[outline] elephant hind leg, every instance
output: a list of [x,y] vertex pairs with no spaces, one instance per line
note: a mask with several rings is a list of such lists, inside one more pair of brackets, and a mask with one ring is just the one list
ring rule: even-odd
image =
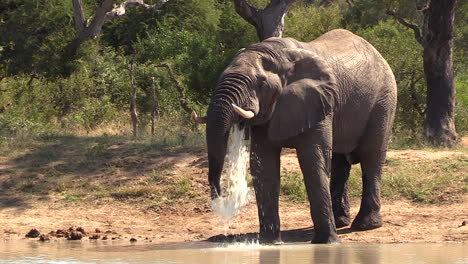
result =
[[380,200],[381,177],[383,165],[385,160],[391,128],[393,122],[394,112],[389,110],[388,105],[383,104],[376,106],[369,120],[367,129],[361,143],[356,150],[361,165],[363,186],[361,203],[359,212],[352,224],[352,229],[363,230],[367,230],[377,228],[382,226],[382,218],[380,212],[381,205]]
[[383,162],[385,154],[376,154],[377,157],[366,159],[361,162],[362,176],[363,186],[361,203],[359,212],[353,222],[351,228],[358,230],[368,230],[377,228],[383,226],[382,218],[380,212],[381,205],[380,198],[381,172],[382,172]]
[[331,176],[330,187],[331,193],[332,205],[336,227],[338,228],[346,226],[350,224],[350,213],[349,209],[350,207],[348,193],[348,180],[350,173],[351,165],[344,154],[333,153],[332,157]]

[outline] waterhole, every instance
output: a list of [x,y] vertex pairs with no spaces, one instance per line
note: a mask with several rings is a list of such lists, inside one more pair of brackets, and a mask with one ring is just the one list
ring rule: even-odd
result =
[[76,243],[65,241],[53,241],[45,243],[34,241],[0,241],[0,264],[7,263],[39,264],[48,263],[63,264],[106,263],[155,263],[168,264],[189,263],[193,264],[230,263],[261,264],[303,264],[335,263],[352,264],[357,263],[380,264],[411,264],[415,263],[434,264],[461,264],[468,263],[468,245],[464,243],[439,243],[425,244],[421,243],[393,244],[352,243],[348,244],[326,245],[299,244],[299,243],[270,246],[242,244],[221,244],[201,242],[166,244],[140,244],[118,243],[109,242],[105,243],[80,241]]

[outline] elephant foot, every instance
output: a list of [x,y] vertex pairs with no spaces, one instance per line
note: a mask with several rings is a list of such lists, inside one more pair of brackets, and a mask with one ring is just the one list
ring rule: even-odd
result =
[[312,242],[314,244],[336,244],[341,242],[336,233],[331,234],[327,233],[328,234],[322,233],[318,233],[316,232],[313,237]]
[[360,213],[359,212],[351,226],[352,229],[363,231],[365,230],[369,230],[381,227],[383,224],[382,218],[380,213],[378,212],[372,212],[365,215]]
[[351,223],[350,218],[347,216],[337,216],[339,217],[335,217],[335,224],[336,228],[339,228],[347,226]]
[[270,234],[263,234],[261,233],[259,237],[259,243],[262,244],[282,244],[281,236],[278,235],[278,236]]

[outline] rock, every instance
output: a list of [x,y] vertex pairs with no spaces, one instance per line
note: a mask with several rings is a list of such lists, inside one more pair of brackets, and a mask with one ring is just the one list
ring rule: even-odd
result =
[[95,233],[101,233],[101,230],[98,228],[96,228],[95,231]]
[[79,232],[80,232],[84,235],[86,235],[87,234],[83,228],[81,227],[79,227],[75,230]]
[[90,236],[89,239],[94,239],[95,240],[100,238],[100,235],[98,234],[94,234]]
[[83,238],[83,234],[80,232],[76,231],[72,231],[70,234],[69,238],[67,239],[72,240],[81,240]]
[[468,225],[468,221],[466,220],[464,220],[461,224],[461,226],[465,226]]
[[44,234],[43,234],[39,236],[39,241],[46,242],[44,241],[49,241],[50,239],[48,235]]
[[107,240],[108,238],[108,236],[106,235],[102,237],[102,240]]
[[30,230],[25,236],[26,237],[31,238],[35,238],[39,237],[40,233],[37,229],[34,228]]
[[130,242],[137,242],[137,239],[136,238],[132,238],[131,237]]
[[55,231],[55,236],[59,238],[62,237],[68,238],[70,235],[71,234],[67,231],[61,229],[57,229],[59,230]]

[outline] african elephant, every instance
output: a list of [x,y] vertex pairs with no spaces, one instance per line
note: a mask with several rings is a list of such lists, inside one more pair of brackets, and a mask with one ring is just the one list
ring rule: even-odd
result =
[[363,230],[376,228],[382,225],[380,210],[380,188],[382,167],[385,157],[396,106],[396,82],[388,64],[375,48],[363,39],[346,30],[339,29],[331,31],[308,43],[300,42],[290,38],[271,38],[241,50],[223,72],[209,104],[207,116],[201,117],[193,115],[194,121],[207,123],[206,132],[209,166],[208,176],[212,199],[220,195],[220,177],[226,152],[230,127],[237,122],[251,128],[250,165],[256,197],[260,227],[260,241],[265,242],[280,241],[280,221],[278,211],[278,204],[280,188],[280,153],[282,148],[295,148],[304,178],[315,232],[312,243],[329,243],[338,242],[335,225],[339,227],[350,224],[347,184],[351,164],[361,163],[363,188],[360,210],[352,224],[353,228]]

